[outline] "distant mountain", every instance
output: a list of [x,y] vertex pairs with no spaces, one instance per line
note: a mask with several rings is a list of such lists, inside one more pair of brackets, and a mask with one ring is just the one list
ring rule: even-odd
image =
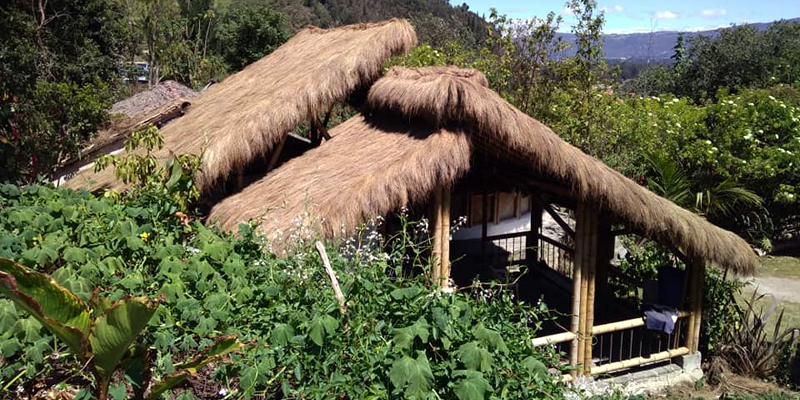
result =
[[[649,60],[657,62],[668,61],[672,55],[680,31],[656,31],[651,33],[611,34],[604,35],[604,54],[608,60]],[[718,35],[721,30],[726,28],[694,32],[683,32],[685,39],[700,35],[714,37]],[[766,29],[773,23],[756,23],[750,24],[760,30]],[[563,33],[559,35],[566,41],[573,42],[575,38],[573,34]],[[788,21],[800,22],[800,18],[795,18]],[[572,55],[568,51],[567,55]]]

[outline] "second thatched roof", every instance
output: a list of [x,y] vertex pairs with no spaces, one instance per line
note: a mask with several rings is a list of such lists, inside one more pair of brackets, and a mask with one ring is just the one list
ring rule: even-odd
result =
[[[166,159],[170,151],[181,153],[203,154],[202,172],[196,181],[201,190],[207,190],[217,182],[270,151],[281,138],[303,121],[307,121],[330,109],[333,104],[343,101],[359,87],[370,84],[377,79],[385,62],[391,57],[406,52],[416,44],[416,35],[412,26],[406,20],[394,19],[385,22],[354,25],[330,29],[306,28],[272,53],[205,91],[195,98],[185,115],[166,126],[163,130],[166,147],[155,155],[160,159]],[[89,186],[91,190],[123,187],[110,169],[96,173],[88,169],[67,182],[67,186],[75,188]]]
[[739,273],[748,274],[755,270],[757,259],[747,243],[739,237],[649,191],[561,139],[546,126],[516,109],[487,87],[485,77],[477,71],[448,68],[409,69],[396,68],[374,84],[369,93],[365,112],[331,130],[333,140],[288,162],[277,170],[215,206],[208,220],[230,230],[251,219],[260,220],[262,229],[278,246],[304,218],[313,217],[327,237],[351,232],[367,217],[388,214],[411,202],[426,200],[437,185],[451,186],[471,168],[474,156],[485,155],[519,166],[521,171],[532,176],[545,176],[561,183],[577,201],[591,201],[642,234],[681,249],[690,257],[699,257]]

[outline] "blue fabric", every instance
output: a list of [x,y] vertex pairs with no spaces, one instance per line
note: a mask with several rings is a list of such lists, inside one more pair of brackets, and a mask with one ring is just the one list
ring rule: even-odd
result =
[[674,330],[675,322],[677,321],[678,313],[677,309],[671,307],[659,305],[646,305],[644,313],[646,326],[648,330],[654,330],[663,332],[670,335]]

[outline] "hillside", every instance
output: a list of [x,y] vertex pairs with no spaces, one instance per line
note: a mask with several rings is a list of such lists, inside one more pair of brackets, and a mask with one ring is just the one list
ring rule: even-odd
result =
[[364,22],[371,22],[396,17],[408,18],[416,28],[420,41],[436,46],[451,41],[456,41],[472,48],[485,37],[486,24],[483,18],[470,10],[468,5],[452,6],[447,0],[412,0],[392,1],[370,0],[276,0],[274,4],[277,9],[285,14],[293,28],[298,29],[308,24],[323,27],[327,27]]
[[[608,60],[621,60],[630,59],[658,61],[668,61],[672,55],[674,46],[681,31],[657,31],[650,33],[610,34],[604,35],[604,54]],[[683,33],[686,40],[701,35],[705,36],[716,37],[723,28],[720,29]],[[772,23],[756,23],[750,24],[760,31],[768,28]],[[560,36],[567,41],[574,41],[574,34],[564,33]],[[800,21],[799,17],[788,21]]]

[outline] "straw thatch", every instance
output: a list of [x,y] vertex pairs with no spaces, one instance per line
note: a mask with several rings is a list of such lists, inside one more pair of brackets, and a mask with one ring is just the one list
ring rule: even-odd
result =
[[[475,70],[439,69],[394,69],[373,85],[369,93],[365,113],[332,130],[334,137],[329,143],[290,162],[238,194],[223,201],[212,210],[210,221],[220,223],[223,228],[233,230],[239,222],[261,218],[263,230],[274,237],[276,231],[287,232],[296,224],[296,217],[308,212],[320,220],[327,236],[334,236],[342,226],[349,233],[363,217],[388,214],[410,201],[425,199],[437,184],[451,185],[469,170],[471,157],[486,155],[509,162],[530,174],[556,180],[568,188],[575,200],[592,202],[646,236],[677,247],[691,257],[699,257],[739,273],[752,273],[757,263],[754,253],[741,238],[658,196],[560,139],[552,130],[518,110],[487,88],[485,78]],[[428,129],[412,125],[408,121],[424,122]]]
[[[378,78],[384,63],[392,56],[404,53],[416,43],[416,35],[411,25],[405,20],[394,19],[386,22],[347,26],[326,30],[311,27],[303,30],[272,53],[202,93],[192,101],[192,105],[187,114],[164,128],[165,148],[155,155],[161,159],[167,159],[170,150],[176,153],[203,154],[202,172],[196,182],[201,190],[207,190],[217,182],[269,152],[281,138],[303,121],[307,121],[330,109],[333,104],[344,101],[355,89],[371,83]],[[110,188],[121,188],[123,184],[115,179],[112,170],[108,169],[99,173],[88,171],[67,182],[67,186],[80,187],[93,182],[89,189]]]
[[190,99],[196,97],[199,93],[191,89],[174,81],[169,80],[163,81],[149,89],[145,90],[125,99],[119,101],[113,104],[110,111],[111,114],[123,114],[129,118],[152,112],[181,98],[186,99]]

